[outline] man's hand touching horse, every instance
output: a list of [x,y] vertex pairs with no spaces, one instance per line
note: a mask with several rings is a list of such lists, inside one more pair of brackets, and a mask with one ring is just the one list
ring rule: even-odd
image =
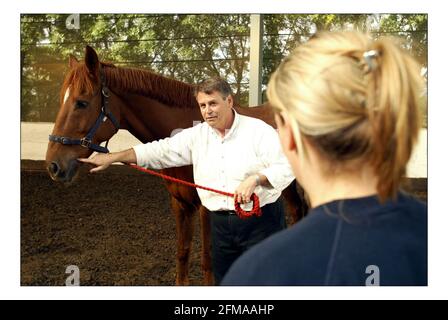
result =
[[137,159],[133,148],[119,152],[113,153],[100,154],[96,154],[90,158],[78,158],[77,160],[84,163],[90,164],[94,166],[89,172],[92,173],[98,172],[107,169],[111,164],[116,162],[129,163],[136,163]]

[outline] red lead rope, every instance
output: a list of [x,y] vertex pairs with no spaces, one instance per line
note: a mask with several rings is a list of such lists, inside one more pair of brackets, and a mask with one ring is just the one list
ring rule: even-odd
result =
[[[223,195],[231,197],[235,197],[234,194],[225,192],[218,190],[213,189],[198,185],[175,178],[159,173],[158,172],[141,167],[135,164],[129,164],[129,166],[135,169],[145,173],[160,177],[166,180],[185,185],[190,187],[203,189],[209,191],[217,193]],[[245,219],[250,217],[254,215],[261,216],[261,211],[258,197],[254,192],[250,198],[253,202],[253,207],[251,211],[245,211],[241,208],[239,203],[238,203],[236,197],[235,200],[235,211],[241,219]]]

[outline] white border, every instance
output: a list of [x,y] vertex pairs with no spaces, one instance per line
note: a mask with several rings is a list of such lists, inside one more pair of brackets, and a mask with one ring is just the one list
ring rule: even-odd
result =
[[424,1],[404,0],[359,1],[351,0],[329,1],[322,0],[300,1],[275,0],[269,1],[257,0],[256,13],[429,13],[429,145],[428,196],[429,204],[429,278],[430,284],[428,288],[311,288],[289,287],[249,288],[198,287],[182,288],[175,287],[69,288],[20,288],[20,142],[19,138],[20,118],[20,75],[19,61],[20,13],[81,13],[85,12],[124,13],[254,13],[253,3],[249,0],[242,8],[240,0],[214,1],[181,1],[165,0],[155,7],[152,2],[108,0],[106,7],[104,1],[84,0],[68,3],[56,2],[49,0],[23,0],[15,4],[15,8],[4,9],[1,22],[3,39],[2,58],[2,112],[6,111],[1,124],[2,150],[1,164],[2,172],[2,203],[0,227],[0,298],[9,299],[186,299],[299,299],[434,299],[447,298],[447,258],[446,249],[448,229],[446,204],[447,164],[447,128],[446,86],[447,56],[445,27],[446,17],[440,0],[430,0]]

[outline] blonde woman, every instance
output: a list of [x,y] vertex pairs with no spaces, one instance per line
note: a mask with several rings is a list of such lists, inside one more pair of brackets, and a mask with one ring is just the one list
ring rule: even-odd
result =
[[302,222],[265,240],[237,260],[223,280],[224,285],[427,285],[427,206],[400,190],[399,185],[416,142],[420,126],[418,99],[422,91],[420,70],[416,62],[389,39],[372,40],[366,35],[354,32],[320,33],[290,54],[271,77],[268,87],[268,97],[272,106],[278,110],[276,118],[283,150],[292,166],[295,176],[309,195],[312,211]]

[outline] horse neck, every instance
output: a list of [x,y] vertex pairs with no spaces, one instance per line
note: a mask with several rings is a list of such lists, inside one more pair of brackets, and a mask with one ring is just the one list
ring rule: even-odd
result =
[[257,118],[264,121],[265,122],[271,126],[276,129],[275,118],[273,109],[272,109],[267,103],[259,106],[249,107],[244,107],[236,106],[234,107],[239,114],[251,117]]
[[139,140],[144,143],[168,137],[172,135],[175,130],[191,127],[198,121],[202,120],[200,112],[197,106],[174,107],[158,101],[157,100],[143,95],[127,93],[116,93],[120,99],[119,103],[121,118],[120,124],[122,129],[126,129]]

